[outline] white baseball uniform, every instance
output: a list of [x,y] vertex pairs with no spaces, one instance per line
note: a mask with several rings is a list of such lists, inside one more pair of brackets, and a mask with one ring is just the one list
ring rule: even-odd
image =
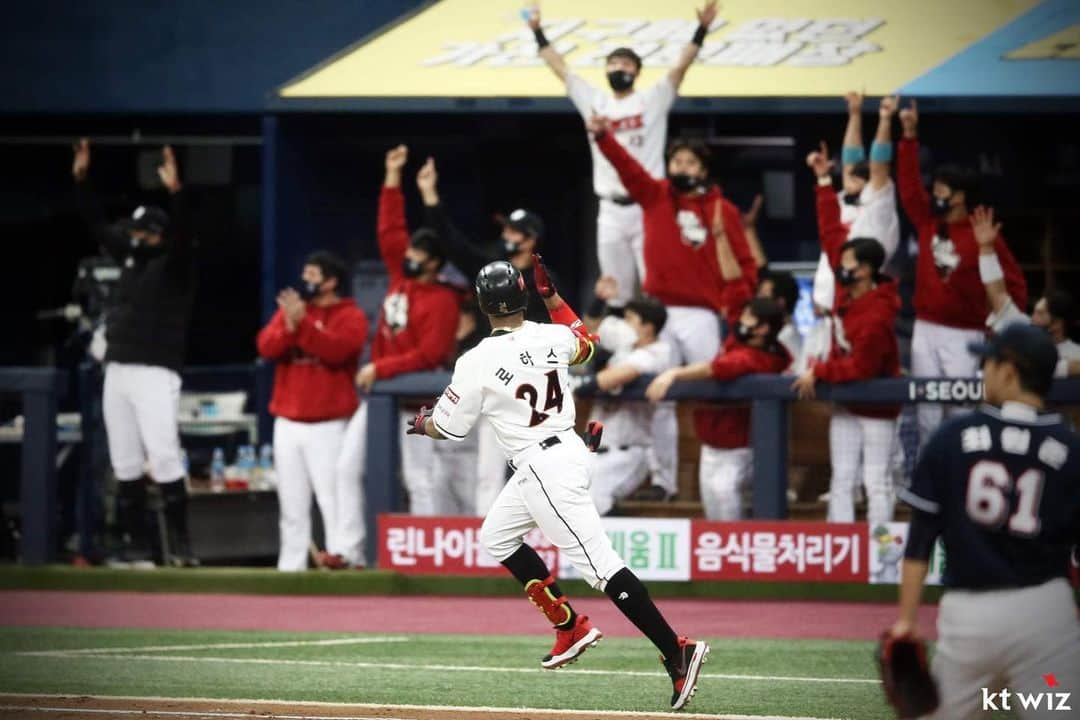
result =
[[178,422],[181,377],[176,371],[160,366],[111,362],[106,365],[103,393],[103,409],[110,459],[116,478],[121,482],[139,480],[148,461],[150,476],[158,483],[172,482],[185,476],[180,449]]
[[[1030,316],[1020,311],[1010,297],[1007,297],[1005,304],[997,313],[991,312],[986,321],[987,326],[996,333],[1001,331],[1010,324],[1018,322],[1030,325],[1031,321]],[[1055,370],[1055,377],[1068,377],[1068,366],[1070,361],[1080,360],[1080,345],[1067,338],[1056,345],[1059,355],[1059,360]]]
[[[568,73],[566,79],[567,94],[583,118],[587,119],[593,112],[611,118],[614,136],[641,165],[656,179],[665,176],[664,154],[667,135],[667,119],[669,111],[677,96],[677,90],[666,75],[652,87],[640,92],[636,91],[621,99],[588,83],[576,74]],[[618,284],[618,296],[609,303],[614,306],[623,306],[634,294],[637,286],[644,277],[642,212],[639,206],[631,201],[616,172],[590,137],[594,191],[600,199],[597,222],[597,250],[601,274],[614,277]]]
[[[281,542],[277,568],[282,571],[305,571],[308,566],[309,543],[311,539],[311,503],[313,492],[323,520],[326,548],[331,552],[342,553],[338,537],[340,503],[343,499],[337,494],[335,466],[341,453],[346,431],[346,420],[340,419],[317,422],[297,422],[280,416],[275,420],[273,440],[279,504],[279,525]],[[345,557],[353,563],[363,560],[353,555]],[[354,497],[360,493],[358,485]]]
[[575,431],[575,408],[569,384],[568,365],[580,360],[581,342],[567,326],[526,321],[517,330],[491,335],[457,360],[452,381],[434,407],[431,421],[440,434],[452,441],[463,442],[482,416],[489,420],[514,472],[483,521],[480,538],[488,552],[499,561],[505,560],[519,548],[526,533],[538,526],[593,586],[602,590],[613,575],[625,566],[602,528],[600,517],[589,494],[591,460],[584,444]]
[[[655,407],[644,401],[627,402],[599,400],[595,406],[592,419],[603,423],[605,446],[595,455],[591,493],[600,515],[610,512],[616,501],[625,497],[642,484],[654,468],[652,430]],[[658,374],[672,367],[670,347],[664,342],[658,340],[641,347],[634,347],[638,335],[624,319],[608,315],[598,329],[601,347],[613,353],[607,367],[631,366],[644,376]]]

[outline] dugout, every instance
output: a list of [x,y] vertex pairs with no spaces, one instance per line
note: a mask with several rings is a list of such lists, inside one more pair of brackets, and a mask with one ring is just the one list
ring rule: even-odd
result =
[[[542,214],[549,228],[546,252],[575,301],[583,301],[595,273],[594,212],[587,148],[579,119],[546,68],[532,66],[514,3],[325,0],[301,4],[191,2],[165,7],[125,2],[105,8],[50,1],[12,4],[4,40],[11,65],[0,81],[0,227],[26,265],[11,281],[11,303],[4,307],[12,337],[0,350],[4,365],[73,365],[78,353],[66,345],[71,328],[59,319],[38,320],[36,313],[66,304],[77,261],[90,250],[71,205],[68,143],[82,133],[95,139],[94,175],[117,214],[148,194],[144,176],[158,144],[176,144],[199,210],[203,272],[188,360],[194,365],[252,362],[254,333],[269,313],[275,291],[295,278],[301,259],[314,247],[329,247],[356,261],[375,260],[375,204],[385,148],[406,140],[412,148],[411,169],[428,153],[437,157],[444,200],[461,226],[479,240],[499,232],[492,216],[524,205]],[[759,190],[768,198],[760,232],[771,260],[811,264],[818,254],[811,179],[802,158],[821,138],[838,148],[843,131],[842,91],[862,85],[872,98],[891,91],[919,97],[926,161],[955,161],[984,171],[986,199],[997,207],[1034,296],[1046,285],[1076,286],[1080,263],[1072,238],[1079,219],[1074,200],[1080,185],[1080,152],[1075,135],[1080,77],[1066,31],[1077,23],[1077,6],[1065,0],[1023,0],[980,13],[979,27],[959,23],[936,3],[857,3],[821,0],[801,17],[769,25],[766,11],[749,2],[731,2],[708,40],[704,64],[691,68],[669,132],[704,138],[714,149],[714,174],[737,204],[746,206]],[[579,20],[576,51],[584,61],[606,42],[641,41],[659,58],[683,40],[674,9],[621,1],[614,16],[551,1],[544,14]],[[875,122],[872,99],[866,106],[864,136],[869,138]],[[807,453],[821,453],[821,443],[799,434]],[[907,243],[901,242],[899,265],[911,269]],[[16,401],[4,399],[3,420],[18,412]],[[168,28],[147,43],[146,27]],[[583,71],[599,82],[599,70],[586,62]],[[418,207],[407,183],[412,219]],[[855,14],[857,22],[830,21]],[[594,48],[584,38],[603,37]]]

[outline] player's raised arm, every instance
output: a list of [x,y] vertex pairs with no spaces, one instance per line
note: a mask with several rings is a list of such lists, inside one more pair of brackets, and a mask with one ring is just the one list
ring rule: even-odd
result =
[[377,237],[381,256],[392,279],[401,277],[401,265],[410,241],[405,212],[405,201],[401,186],[402,170],[408,158],[408,148],[404,145],[399,145],[386,152],[384,182],[380,193],[377,223]]
[[564,58],[549,42],[544,34],[538,5],[535,4],[525,10],[528,25],[534,34],[538,49],[538,54],[561,81],[566,82],[568,71]]
[[891,129],[893,119],[899,109],[899,97],[894,95],[881,98],[879,109],[879,120],[875,136],[871,146],[869,162],[870,178],[870,186],[876,190],[886,185],[890,181],[893,154],[892,133]]
[[607,118],[593,113],[586,121],[586,126],[589,133],[595,140],[599,149],[619,175],[620,180],[631,197],[644,207],[652,204],[662,193],[663,183],[649,175],[645,169],[614,137],[611,131],[611,121]]
[[848,117],[843,140],[841,153],[843,180],[847,184],[857,165],[865,161],[865,151],[862,138],[862,116],[863,94],[856,91],[850,91],[845,95],[848,111]]
[[570,361],[571,365],[584,364],[593,358],[598,337],[590,332],[571,307],[565,303],[557,292],[540,255],[533,253],[534,278],[538,292],[544,300],[545,306],[553,323],[564,325],[570,328],[578,342],[578,349]]
[[675,89],[679,88],[687,71],[696,58],[701,49],[705,38],[717,14],[718,8],[718,0],[708,0],[703,8],[696,11],[699,24],[690,42],[684,47],[676,64],[668,73],[668,78]]
[[814,173],[817,180],[816,191],[816,203],[819,239],[822,248],[829,260],[830,265],[834,267],[839,263],[839,250],[847,238],[847,231],[842,224],[840,212],[832,186],[831,171],[835,163],[829,158],[828,147],[825,142],[821,141],[818,150],[810,153],[807,158],[806,163]]

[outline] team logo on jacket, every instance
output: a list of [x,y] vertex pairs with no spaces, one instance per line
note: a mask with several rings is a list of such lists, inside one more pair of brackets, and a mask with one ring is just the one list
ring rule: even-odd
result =
[[683,243],[695,249],[700,248],[705,242],[707,238],[707,230],[701,223],[696,213],[689,210],[680,210],[677,214],[676,220],[680,228]]
[[409,310],[409,300],[407,295],[403,293],[393,293],[387,295],[383,303],[383,317],[386,323],[395,333],[403,330],[407,326]]
[[940,277],[944,279],[948,277],[956,268],[960,262],[960,258],[951,239],[935,234],[931,242],[931,247],[936,268]]

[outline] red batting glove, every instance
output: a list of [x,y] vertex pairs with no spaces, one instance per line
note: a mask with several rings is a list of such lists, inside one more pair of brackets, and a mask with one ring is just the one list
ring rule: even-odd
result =
[[590,452],[597,452],[600,447],[604,427],[602,422],[598,421],[591,421],[587,424],[587,428],[583,439]]
[[556,292],[553,282],[550,278],[546,268],[543,263],[541,255],[534,252],[532,256],[534,269],[534,281],[540,295],[544,298],[551,298]]
[[407,426],[406,434],[422,435],[426,435],[426,420],[432,415],[433,409],[424,405],[414,418],[411,424]]

